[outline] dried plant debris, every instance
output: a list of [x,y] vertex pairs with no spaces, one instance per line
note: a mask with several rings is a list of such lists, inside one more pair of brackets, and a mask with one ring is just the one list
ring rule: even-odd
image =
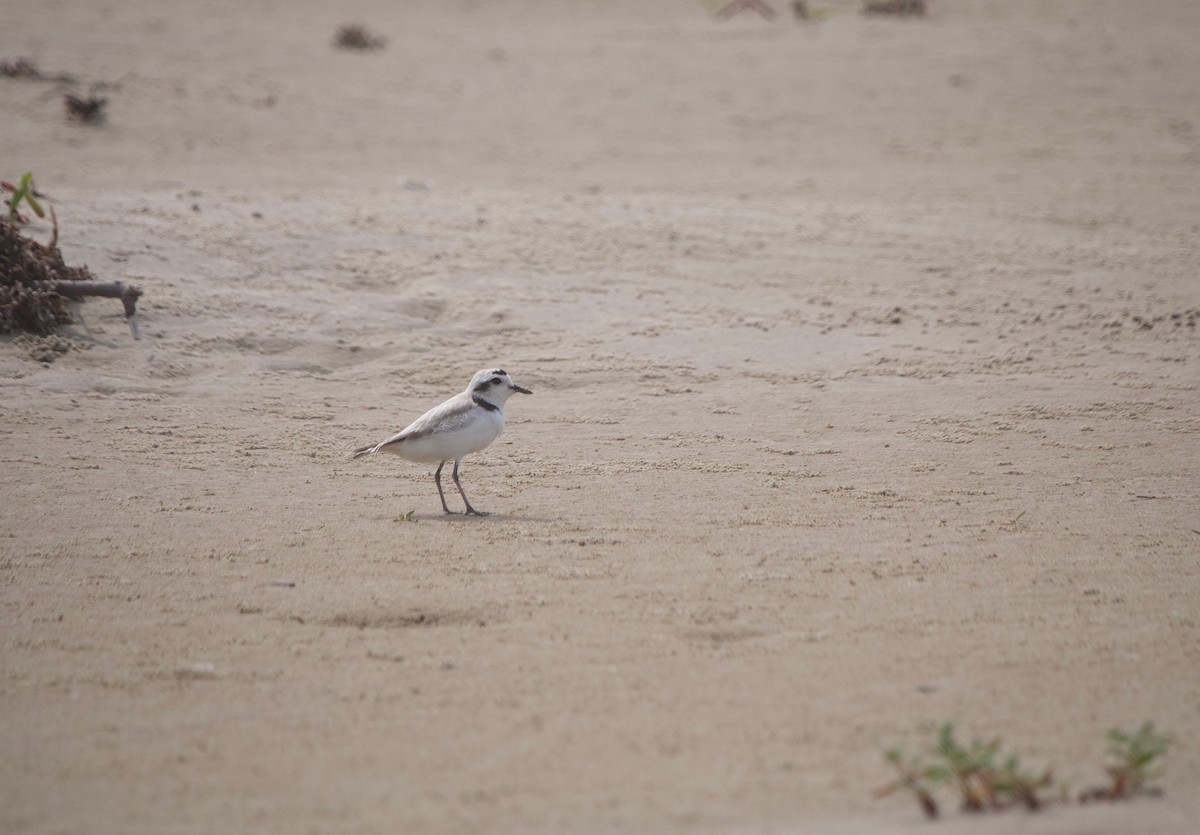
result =
[[53,333],[58,324],[70,322],[71,318],[65,306],[66,298],[55,290],[58,281],[89,281],[94,278],[85,268],[72,268],[64,264],[58,250],[22,236],[14,224],[0,220],[0,334],[21,331],[43,336]]
[[83,123],[96,124],[103,122],[105,117],[104,110],[107,100],[103,98],[98,98],[90,95],[85,98],[66,93],[64,97],[64,108],[69,118],[77,120]]
[[[92,296],[116,298],[121,301],[134,338],[139,336],[135,305],[143,292],[137,287],[120,281],[110,282],[97,281],[86,267],[73,267],[66,265],[57,246],[57,221],[52,210],[53,233],[49,244],[42,244],[21,234],[18,219],[0,219],[0,333],[24,332],[38,336],[50,336],[59,325],[71,322],[71,317],[65,302]],[[27,174],[21,181],[22,185],[33,186]]]
[[925,0],[864,0],[863,13],[873,15],[922,16],[927,12],[927,6]]
[[32,60],[22,57],[18,57],[11,60],[0,60],[0,77],[16,79],[51,82],[55,83],[72,84],[77,81],[74,77],[65,73],[43,73]]
[[778,13],[764,0],[733,0],[716,11],[715,16],[716,20],[728,20],[743,12],[752,12],[767,20],[774,19]]
[[40,80],[42,75],[33,62],[22,57],[11,60],[0,61],[0,77],[36,80]]
[[366,51],[383,49],[386,45],[386,38],[371,32],[364,26],[360,24],[351,24],[340,27],[335,37],[334,45],[340,49]]
[[[116,88],[121,85],[98,82],[90,85],[89,94],[85,96],[77,95],[73,93],[65,93],[63,99],[64,110],[69,118],[87,124],[97,124],[103,122],[105,118],[104,110],[107,100],[91,94],[98,89]],[[23,57],[12,59],[0,60],[0,78],[48,82],[64,85],[75,85],[79,83],[75,77],[65,73],[45,73],[30,59]]]

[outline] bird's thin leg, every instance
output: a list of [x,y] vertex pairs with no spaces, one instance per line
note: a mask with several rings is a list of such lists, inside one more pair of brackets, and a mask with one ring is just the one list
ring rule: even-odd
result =
[[452,474],[454,482],[458,489],[466,507],[466,515],[487,516],[487,512],[481,512],[472,507],[460,483],[458,471],[461,458],[456,458]]
[[454,511],[450,510],[445,500],[441,480],[441,475],[443,467],[446,462],[441,461],[435,473],[435,482],[444,511],[447,514],[454,514]]

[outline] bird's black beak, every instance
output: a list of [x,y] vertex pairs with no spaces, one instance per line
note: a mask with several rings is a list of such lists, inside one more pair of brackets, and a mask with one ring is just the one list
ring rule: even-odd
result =
[[515,384],[511,384],[511,389],[519,393],[530,395],[534,392],[526,388],[519,386]]

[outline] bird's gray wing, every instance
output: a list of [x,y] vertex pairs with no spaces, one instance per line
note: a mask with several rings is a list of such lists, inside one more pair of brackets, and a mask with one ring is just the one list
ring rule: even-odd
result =
[[469,395],[462,393],[431,409],[404,429],[394,435],[375,445],[361,448],[354,455],[376,452],[389,445],[405,441],[453,431],[469,423],[471,413],[475,406]]

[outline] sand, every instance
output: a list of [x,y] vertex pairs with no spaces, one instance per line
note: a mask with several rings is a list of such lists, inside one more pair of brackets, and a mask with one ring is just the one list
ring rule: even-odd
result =
[[[0,27],[0,59],[24,55],[108,101],[104,125],[69,123],[54,84],[1,78],[0,175],[31,170],[57,210],[66,260],[144,288],[137,342],[113,300],[86,301],[56,343],[0,338],[0,830],[6,833],[395,832],[872,832],[1191,833],[1200,819],[1200,56],[1200,7],[1190,2],[935,2],[927,20],[865,19],[854,2],[826,2],[822,21],[713,20],[700,2],[112,2],[104,5],[9,0]],[[942,718],[1004,741],[1078,788],[1103,781],[1104,731],[1150,719],[1176,735],[1156,798],[1113,807],[965,818],[943,794],[951,824],[927,825],[910,799],[871,796],[889,777],[878,749]],[[506,434],[463,465],[463,485],[487,519],[441,515],[430,467],[347,454],[392,432],[496,364],[536,394],[510,401]],[[388,39],[385,49],[356,54],[331,47],[338,26],[356,21]]]

